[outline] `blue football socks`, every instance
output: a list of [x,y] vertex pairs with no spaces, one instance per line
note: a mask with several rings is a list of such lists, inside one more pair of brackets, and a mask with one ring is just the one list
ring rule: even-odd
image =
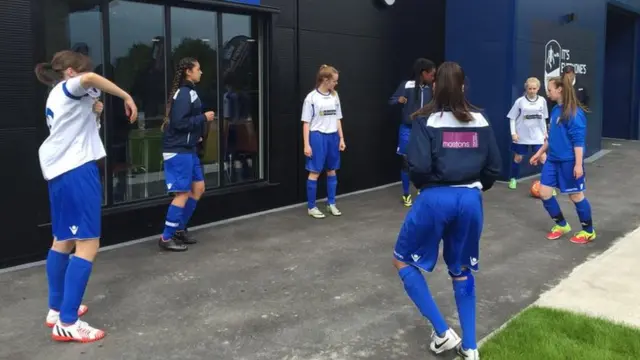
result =
[[60,253],[50,248],[46,261],[46,269],[49,291],[49,308],[56,311],[59,311],[63,300],[66,271],[69,263],[69,254]]
[[332,175],[334,176],[327,176],[327,190],[328,204],[331,205],[335,205],[336,203],[336,197],[338,181],[336,175]]
[[515,179],[517,179],[519,176],[520,167],[520,163],[518,163],[512,160],[510,174],[510,178]]
[[586,197],[582,201],[575,203],[575,205],[579,219],[582,225],[583,230],[589,233],[593,232],[592,216],[591,211],[591,207],[589,202]]
[[317,180],[315,180],[307,179],[307,191],[308,209],[312,209],[316,207],[317,182]]
[[176,231],[180,226],[183,219],[183,214],[184,208],[179,207],[171,204],[168,209],[165,222],[165,226],[162,237],[163,241],[169,241],[174,235]]
[[406,171],[401,171],[402,188],[404,197],[405,196],[408,196],[410,191],[410,180],[409,173]]
[[195,199],[191,197],[189,197],[185,205],[182,216],[182,221],[181,219],[179,230],[185,230],[189,221],[191,218],[196,208],[198,200]]
[[473,275],[470,270],[465,270],[461,276],[466,276],[466,280],[453,280],[454,295],[457,306],[461,328],[462,328],[462,347],[465,349],[477,349],[476,336],[476,305],[475,282]]
[[64,284],[64,298],[60,310],[60,321],[64,324],[74,324],[78,319],[78,310],[85,292],[92,269],[92,262],[86,260],[75,256],[70,261],[67,269]]
[[408,266],[399,270],[399,275],[403,282],[405,290],[424,317],[426,317],[431,323],[434,329],[439,336],[444,334],[449,328],[445,320],[439,310],[430,292],[427,284],[420,270],[412,266]]
[[551,218],[555,221],[557,225],[564,226],[568,225],[560,208],[559,204],[556,197],[552,196],[552,197],[546,200],[542,200],[544,207],[547,211]]

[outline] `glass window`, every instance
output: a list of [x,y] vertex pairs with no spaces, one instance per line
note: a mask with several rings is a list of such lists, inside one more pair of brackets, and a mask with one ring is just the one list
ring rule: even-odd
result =
[[[197,91],[203,105],[203,111],[214,111],[217,119],[219,113],[218,98],[218,81],[217,77],[218,69],[216,12],[180,8],[171,8],[171,31],[170,80],[175,76],[175,66],[183,57],[191,57],[197,59],[200,64],[202,72],[201,80],[197,87]],[[215,187],[219,185],[219,138],[218,125],[217,121],[207,123],[207,131],[198,149],[205,177],[205,183],[207,187]]]
[[[100,0],[45,0],[41,4],[44,15],[46,61],[50,60],[56,52],[71,49],[89,56],[92,60],[95,72],[103,74],[102,64],[103,58],[102,15],[100,8]],[[100,166],[103,188],[103,204],[106,203],[106,190],[105,186],[106,163],[102,160]],[[105,140],[105,129],[102,125],[101,137]],[[104,126],[104,113],[99,120]]]
[[166,194],[162,168],[162,133],[160,128],[164,118],[167,96],[167,86],[165,52],[165,22],[163,6],[126,1],[109,2],[110,40],[110,65],[115,83],[131,94],[137,104],[139,115],[137,123],[131,124],[127,121],[122,102],[119,98],[111,97],[109,129],[110,151],[108,159],[111,163],[113,179],[113,203],[147,198]]
[[259,28],[251,16],[234,14],[222,14],[222,60],[220,72],[222,84],[222,126],[221,130],[223,174],[222,178],[223,184],[230,184],[261,179],[261,150],[262,118],[260,109],[261,103],[261,79],[259,51]]

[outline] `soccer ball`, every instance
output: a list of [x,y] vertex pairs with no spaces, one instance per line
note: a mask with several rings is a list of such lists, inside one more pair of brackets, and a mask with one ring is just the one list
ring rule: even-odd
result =
[[531,185],[530,191],[530,195],[535,198],[540,198],[540,180],[534,180]]

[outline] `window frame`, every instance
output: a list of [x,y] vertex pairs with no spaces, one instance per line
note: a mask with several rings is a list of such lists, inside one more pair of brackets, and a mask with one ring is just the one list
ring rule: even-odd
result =
[[[220,77],[220,66],[222,62],[222,18],[223,14],[234,14],[251,16],[252,31],[256,27],[258,47],[258,89],[259,93],[258,106],[258,153],[259,165],[256,179],[231,184],[223,182],[222,142],[220,138],[222,131],[223,122],[218,120],[218,182],[216,187],[206,187],[204,196],[213,196],[218,194],[243,191],[248,187],[269,183],[269,150],[270,137],[269,80],[271,52],[271,33],[272,19],[271,15],[279,11],[275,8],[209,0],[155,1],[125,0],[150,5],[161,5],[164,9],[164,28],[165,44],[164,48],[165,70],[165,81],[167,90],[171,87],[171,76],[167,67],[172,46],[171,11],[173,7],[188,9],[210,11],[216,19],[218,65],[217,69],[218,87],[218,112],[221,112],[222,100]],[[105,176],[106,200],[102,208],[111,208],[130,207],[136,204],[160,201],[164,201],[171,196],[166,194],[118,202],[114,202],[113,176]],[[102,24],[103,64],[111,58],[111,22],[109,8],[110,0],[102,0],[99,5],[102,16]],[[111,97],[106,95],[104,119],[105,145],[108,157],[111,152],[112,146],[109,135],[110,114],[105,111],[111,106]],[[104,75],[112,80],[114,75],[110,67],[105,66]],[[105,174],[111,174],[114,165],[106,160]]]

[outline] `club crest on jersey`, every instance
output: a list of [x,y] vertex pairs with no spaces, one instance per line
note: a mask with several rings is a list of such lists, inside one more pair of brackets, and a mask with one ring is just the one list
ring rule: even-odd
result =
[[100,97],[101,93],[101,91],[95,88],[89,88],[88,90],[87,88],[87,93],[90,97],[95,98],[96,98]]
[[545,62],[544,83],[545,89],[548,90],[547,86],[549,79],[553,77],[557,77],[561,75],[562,51],[561,46],[558,41],[554,40],[550,40],[545,46]]

